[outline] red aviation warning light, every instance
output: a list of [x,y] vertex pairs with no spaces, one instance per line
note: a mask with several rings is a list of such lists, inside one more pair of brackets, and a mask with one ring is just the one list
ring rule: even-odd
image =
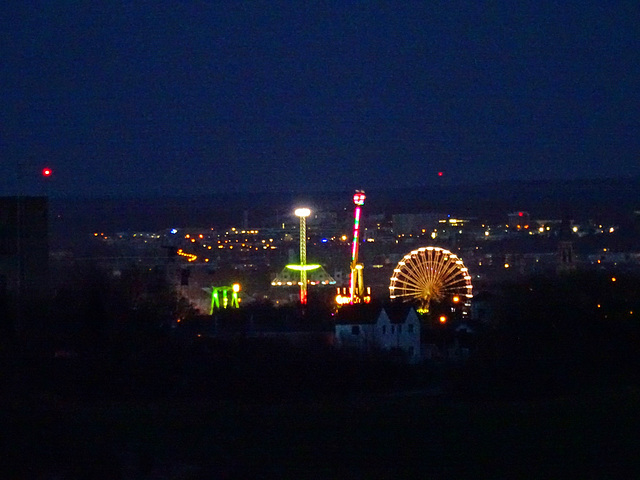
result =
[[445,174],[444,173],[443,171],[439,171],[438,174],[439,177],[441,177]]
[[46,167],[42,169],[42,175],[45,177],[50,177],[52,174],[52,170],[50,168]]
[[360,206],[364,205],[365,198],[365,193],[361,191],[357,191],[354,195],[353,197],[353,201],[355,205]]

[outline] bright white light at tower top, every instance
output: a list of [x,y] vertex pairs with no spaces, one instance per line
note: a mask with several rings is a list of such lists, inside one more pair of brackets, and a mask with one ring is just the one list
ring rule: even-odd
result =
[[302,217],[306,217],[310,215],[311,213],[310,209],[308,208],[299,208],[294,211],[294,212],[296,216]]

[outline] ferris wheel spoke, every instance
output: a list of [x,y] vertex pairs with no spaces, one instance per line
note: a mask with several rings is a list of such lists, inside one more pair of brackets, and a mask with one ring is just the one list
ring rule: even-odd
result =
[[444,285],[447,287],[453,287],[462,286],[466,284],[466,281],[462,278],[452,278]]
[[421,261],[419,263],[419,274],[428,281],[432,280],[431,279],[430,272],[429,273],[430,266],[428,261],[421,257]]
[[449,261],[448,263],[443,265],[443,274],[449,274],[450,272],[454,272],[459,271],[459,265],[454,261]]
[[445,285],[456,283],[458,281],[459,277],[456,272],[448,272],[443,275]]
[[403,290],[412,289],[416,290],[420,290],[420,285],[416,283],[412,282],[399,282],[399,284],[395,286],[397,287],[395,288],[399,288]]
[[412,293],[421,293],[422,291],[422,289],[418,287],[410,286],[405,286],[405,287],[400,289],[400,291],[404,293],[406,292],[407,293],[411,292]]
[[426,268],[426,276],[429,280],[429,281],[433,282],[437,277],[436,273],[438,268],[437,263],[433,258],[429,258],[425,266]]
[[395,289],[393,295],[397,296],[395,297],[410,296],[416,298],[421,296],[422,294],[421,290],[414,288],[401,288],[399,289]]
[[429,276],[432,282],[439,278],[440,262],[441,261],[437,258],[432,258],[430,262],[429,269]]
[[443,267],[442,272],[443,276],[448,276],[458,271],[459,267],[455,260],[451,258],[450,257],[446,264],[443,264]]
[[394,298],[410,298],[414,299],[417,298],[415,294],[411,293],[403,293],[399,294],[394,294]]
[[401,272],[399,272],[403,277],[408,279],[416,283],[420,282],[422,278],[419,273],[413,267],[412,269],[408,269],[402,270],[401,268]]
[[439,260],[438,258],[439,256],[437,251],[430,250],[428,254],[429,277],[432,282],[436,278],[438,267]]
[[454,263],[453,265],[449,265],[445,268],[443,272],[443,277],[447,278],[447,282],[453,281],[458,274],[459,274],[459,270],[458,265]]
[[463,293],[464,289],[465,291],[464,285],[460,285],[456,286],[450,286],[443,289],[446,293]]
[[405,278],[398,278],[397,282],[396,283],[396,287],[403,288],[413,287],[414,288],[419,288],[419,279],[417,278],[412,278],[409,277]]

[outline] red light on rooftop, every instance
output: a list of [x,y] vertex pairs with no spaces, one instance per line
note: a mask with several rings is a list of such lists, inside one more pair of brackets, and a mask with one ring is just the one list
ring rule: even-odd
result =
[[52,172],[53,171],[49,168],[45,168],[42,170],[42,174],[44,177],[48,177],[51,176]]
[[525,214],[521,211],[522,212],[518,212],[518,215],[521,217]]

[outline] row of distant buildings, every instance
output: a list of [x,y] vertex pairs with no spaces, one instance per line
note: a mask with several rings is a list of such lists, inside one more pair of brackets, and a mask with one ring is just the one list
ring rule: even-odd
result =
[[[0,299],[18,294],[33,296],[47,292],[49,264],[64,265],[81,261],[95,262],[115,275],[132,265],[163,268],[184,294],[205,309],[208,301],[203,289],[215,285],[228,285],[237,280],[244,285],[242,295],[263,299],[267,297],[280,301],[296,298],[295,292],[271,287],[271,281],[285,265],[297,262],[298,220],[292,215],[279,216],[275,224],[262,228],[248,227],[218,229],[209,227],[191,228],[172,227],[156,232],[87,232],[82,252],[49,250],[47,199],[43,197],[10,197],[0,199]],[[364,216],[360,257],[365,266],[365,283],[373,289],[375,297],[382,299],[388,295],[388,283],[396,263],[409,251],[425,245],[445,246],[463,259],[475,285],[487,285],[493,280],[511,276],[584,266],[606,268],[611,265],[640,265],[639,251],[613,249],[606,245],[607,238],[614,238],[620,227],[613,223],[583,222],[535,219],[525,210],[508,213],[502,223],[488,223],[476,218],[426,212],[388,215],[372,214]],[[348,282],[351,234],[349,214],[317,211],[308,218],[308,256],[315,262],[320,263],[337,282],[336,287],[344,287]],[[574,241],[588,244],[588,250],[575,248]],[[591,245],[590,238],[601,239]]]

